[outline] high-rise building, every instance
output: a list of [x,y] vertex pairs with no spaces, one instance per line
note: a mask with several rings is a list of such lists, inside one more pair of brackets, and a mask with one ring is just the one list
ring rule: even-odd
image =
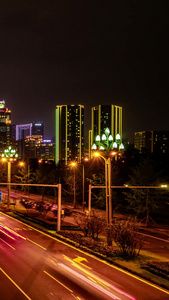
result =
[[134,148],[138,150],[139,150],[140,153],[149,152],[149,153],[153,152],[153,131],[142,131],[140,132],[135,132],[134,141]]
[[[25,140],[27,140],[27,137],[37,136],[41,136],[42,139],[44,139],[44,123],[42,122],[32,122],[34,123],[21,124],[13,126],[13,136],[15,132],[15,138],[17,142],[18,140],[18,147],[19,157],[23,158],[24,156],[25,158]],[[32,141],[31,139],[30,141]]]
[[32,125],[31,131],[32,129],[32,134],[30,135],[41,135],[44,140],[44,123],[42,122],[34,122],[30,125]]
[[44,123],[42,122],[32,122],[34,123],[22,124],[16,125],[16,140],[23,140],[27,137],[25,136],[40,135],[41,135],[44,140]]
[[40,135],[35,135],[33,136],[27,136],[24,142],[24,147],[23,156],[21,157],[26,158],[41,158],[40,151],[40,147],[42,140],[42,136]]
[[169,131],[142,131],[140,132],[135,132],[134,141],[134,145],[135,149],[138,149],[140,153],[146,153],[144,152],[151,153],[155,153],[158,155],[162,155],[169,154]]
[[117,134],[121,135],[120,136],[120,144],[122,141],[122,107],[121,107],[114,105],[97,105],[99,106],[92,107],[92,112],[91,129],[89,132],[89,153],[91,153],[91,148],[94,142],[95,142],[95,138],[98,134],[99,135],[101,136],[104,132],[106,128],[110,128],[110,134],[113,136],[114,142],[116,139]]
[[64,162],[67,166],[68,161],[75,160],[80,163],[83,157],[84,149],[84,105],[61,105],[56,107],[55,118],[56,122],[55,127],[56,136],[55,134],[55,163]]
[[5,106],[5,102],[4,100],[0,100],[0,153],[4,152],[5,148],[6,148],[11,145],[11,111],[7,108]]
[[163,131],[153,131],[153,152],[159,155],[169,155],[169,131],[167,131],[161,130]]

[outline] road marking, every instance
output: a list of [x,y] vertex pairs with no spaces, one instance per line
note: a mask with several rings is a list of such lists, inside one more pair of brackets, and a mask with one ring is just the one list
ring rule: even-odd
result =
[[0,241],[1,240],[10,247],[14,250],[16,250],[16,249],[6,242],[2,239],[0,237]]
[[16,286],[24,295],[27,299],[31,300],[31,299],[18,285],[13,281],[9,275],[7,275],[7,273],[1,268],[0,267],[1,272]]
[[[58,265],[62,267],[66,270],[71,273],[78,278],[83,279],[81,280],[87,283],[96,288],[96,289],[109,296],[110,298],[120,300],[120,298],[116,296],[111,292],[108,291],[94,282],[89,280],[89,279],[79,273],[75,271],[69,267],[61,263],[58,263]],[[137,300],[133,297],[129,299],[135,300]]]
[[169,291],[166,290],[156,285],[149,282],[144,279],[126,271],[121,268],[114,265],[112,265],[106,261],[103,260],[91,254],[87,253],[84,252],[84,251],[73,246],[50,235],[39,230],[14,218],[11,216],[7,215],[2,212],[0,212],[2,214],[14,220],[31,228],[35,231],[36,231],[52,239],[56,240],[56,241],[65,245],[73,249],[74,249],[79,252],[85,254],[85,255],[90,257],[98,261],[111,267],[112,268],[117,270],[131,277],[135,278],[135,279],[140,281],[148,285],[169,295]]
[[167,240],[160,238],[152,236],[147,234],[141,233],[138,234],[145,236],[159,240],[169,243],[169,240]]
[[73,293],[73,291],[71,290],[66,286],[54,277],[50,274],[48,272],[44,271],[45,275],[46,274],[57,282],[64,287],[71,293]]
[[84,266],[89,269],[93,269],[88,266],[82,263],[81,261],[85,261],[88,262],[86,258],[78,256],[76,256],[78,257],[73,259],[73,260],[78,263]]
[[44,250],[45,250],[47,249],[42,246],[31,240],[27,238],[27,240],[31,242]]
[[11,236],[2,230],[0,230],[0,232],[1,232],[10,238],[14,240],[15,240],[15,238]]

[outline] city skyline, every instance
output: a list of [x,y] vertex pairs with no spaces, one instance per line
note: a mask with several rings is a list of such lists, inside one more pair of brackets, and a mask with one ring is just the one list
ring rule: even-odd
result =
[[45,122],[46,138],[55,135],[55,106],[60,105],[82,104],[85,108],[85,123],[88,127],[86,132],[90,129],[91,119],[91,107],[102,104],[123,106],[123,138],[133,139],[135,131],[150,130],[169,130],[168,114],[169,110],[168,63],[168,45],[167,41],[168,31],[168,3],[160,3],[156,2],[150,3],[128,3],[124,0],[120,3],[91,1],[80,2],[73,4],[66,0],[60,4],[55,1],[49,2],[42,0],[40,4],[36,1],[32,3],[14,3],[9,5],[6,1],[2,1],[0,12],[1,31],[0,35],[1,39],[0,99],[4,99],[12,112],[12,124],[27,123],[39,120]]

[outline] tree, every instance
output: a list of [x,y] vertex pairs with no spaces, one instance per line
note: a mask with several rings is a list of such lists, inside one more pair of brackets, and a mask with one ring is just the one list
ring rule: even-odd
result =
[[[81,179],[80,177],[76,172],[75,170],[75,176],[74,173],[73,175],[71,171],[67,170],[67,171],[64,178],[64,184],[65,182],[64,187],[65,187],[64,189],[62,185],[62,187],[63,193],[68,196],[72,199],[74,195],[74,192],[77,197],[80,193],[80,185]],[[75,208],[77,203],[74,203],[74,208]]]
[[81,216],[77,216],[76,215],[75,220],[80,228],[84,234],[85,237],[91,237],[96,240],[98,240],[98,236],[104,229],[106,224],[106,220],[105,219],[100,217],[93,211],[91,215],[90,216],[87,214]]
[[[92,190],[92,195],[94,198],[95,199],[93,205],[94,206],[101,209],[105,209],[106,205],[106,200],[105,188],[102,188],[98,189]],[[90,179],[88,177],[87,179],[93,187],[94,186],[105,186],[105,175],[102,173],[98,174],[100,175],[92,174],[92,175]]]
[[[127,256],[125,255],[129,256],[134,257],[132,256],[138,255],[142,247],[143,243],[143,236],[138,233],[139,229],[139,226],[134,222],[129,221],[131,220],[123,221],[119,220],[115,220],[113,223],[112,230],[112,235],[115,242],[119,247],[122,254],[122,255]],[[137,248],[137,252],[136,254],[136,250]]]
[[[35,183],[40,184],[46,184],[50,183],[49,178],[50,166],[47,164],[40,164],[39,168],[36,171],[33,175],[32,179]],[[44,199],[45,191],[45,187],[41,186],[43,187],[38,187],[38,192],[41,192],[42,196],[42,200]]]
[[[150,214],[153,210],[157,209],[159,205],[158,200],[159,202],[159,198],[162,193],[161,193],[160,189],[149,188],[145,189],[141,188],[137,188],[135,189],[133,188],[128,190],[128,191],[124,193],[131,209],[138,215],[141,214],[145,216],[146,222],[146,226],[150,225],[149,224],[150,218]],[[155,186],[159,185],[160,175],[159,173],[155,172],[154,166],[153,166],[151,162],[148,158],[141,161],[139,165],[132,169],[132,172],[127,183],[127,185],[132,186]]]
[[[15,180],[19,183],[26,184],[28,184],[28,180],[30,184],[30,172],[29,175],[26,167],[24,167],[18,171],[18,175],[13,175],[15,176]],[[28,192],[29,194],[29,187],[24,185],[22,186],[21,187],[21,191],[22,189],[25,193]]]

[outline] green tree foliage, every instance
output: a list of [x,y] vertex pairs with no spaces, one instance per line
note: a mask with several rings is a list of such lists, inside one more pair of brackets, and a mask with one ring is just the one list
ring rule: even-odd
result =
[[[163,193],[159,190],[161,189],[147,188],[137,188],[135,189],[133,188],[128,190],[128,191],[124,193],[129,204],[129,206],[137,215],[141,215],[145,216],[146,222],[146,226],[148,226],[149,225],[150,213],[154,210],[158,208],[160,195]],[[155,172],[155,170],[149,159],[144,159],[146,160],[141,161],[139,165],[132,169],[132,173],[131,173],[129,181],[128,180],[127,185],[132,186],[157,186],[159,185],[160,177],[159,173]]]

